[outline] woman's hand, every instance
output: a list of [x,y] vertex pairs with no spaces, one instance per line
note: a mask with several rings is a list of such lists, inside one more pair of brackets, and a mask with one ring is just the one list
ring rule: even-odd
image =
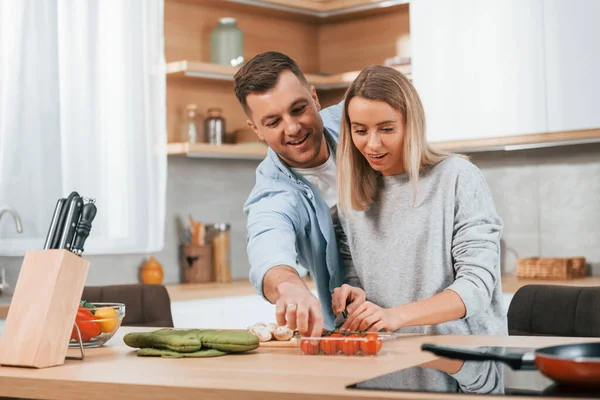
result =
[[344,324],[341,328],[342,330],[357,331],[379,331],[383,330],[389,332],[395,331],[401,327],[401,319],[397,309],[386,309],[368,301],[364,301],[356,310],[349,314]]
[[363,289],[346,284],[343,284],[341,287],[335,288],[332,297],[332,307],[333,311],[336,316],[345,311],[350,314],[366,301],[366,295]]

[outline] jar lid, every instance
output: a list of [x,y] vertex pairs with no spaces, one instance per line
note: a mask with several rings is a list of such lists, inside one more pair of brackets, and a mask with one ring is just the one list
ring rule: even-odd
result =
[[213,108],[208,108],[207,113],[210,116],[220,116],[222,113],[222,109],[218,107],[211,107]]
[[220,222],[214,224],[214,228],[220,231],[228,231],[230,228],[230,224],[222,222]]
[[235,24],[236,22],[236,18],[230,17],[224,17],[219,19],[219,23],[224,24]]

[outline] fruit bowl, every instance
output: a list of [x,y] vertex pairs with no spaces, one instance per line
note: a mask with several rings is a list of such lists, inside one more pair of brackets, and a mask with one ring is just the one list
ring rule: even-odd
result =
[[89,348],[100,347],[110,340],[119,328],[125,315],[125,304],[121,303],[90,303],[82,301],[78,309],[75,323],[72,330],[69,344],[69,348],[75,348],[79,347],[79,332],[80,332],[83,345],[84,348]]

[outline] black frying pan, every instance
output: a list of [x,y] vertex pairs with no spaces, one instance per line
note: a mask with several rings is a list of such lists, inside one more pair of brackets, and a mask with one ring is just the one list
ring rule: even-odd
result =
[[503,355],[482,350],[440,346],[432,344],[423,344],[421,349],[443,357],[464,360],[492,360],[504,362],[514,369],[524,369],[533,362],[536,367],[542,374],[560,384],[600,386],[600,342],[592,342],[588,343],[579,343],[539,348],[530,353],[522,354],[509,354]]

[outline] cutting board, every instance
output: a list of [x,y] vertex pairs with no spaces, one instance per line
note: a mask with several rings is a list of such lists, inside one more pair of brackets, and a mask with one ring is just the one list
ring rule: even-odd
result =
[[[259,342],[259,347],[272,348],[292,348],[299,347],[300,343],[298,339],[293,338],[288,341],[279,341],[274,339],[267,342]],[[223,329],[221,330],[237,331],[244,332],[248,332],[247,330],[239,329]]]
[[259,342],[260,347],[271,348],[292,348],[299,347],[300,343],[296,338],[293,338],[287,341],[281,341],[273,340],[266,342]]

